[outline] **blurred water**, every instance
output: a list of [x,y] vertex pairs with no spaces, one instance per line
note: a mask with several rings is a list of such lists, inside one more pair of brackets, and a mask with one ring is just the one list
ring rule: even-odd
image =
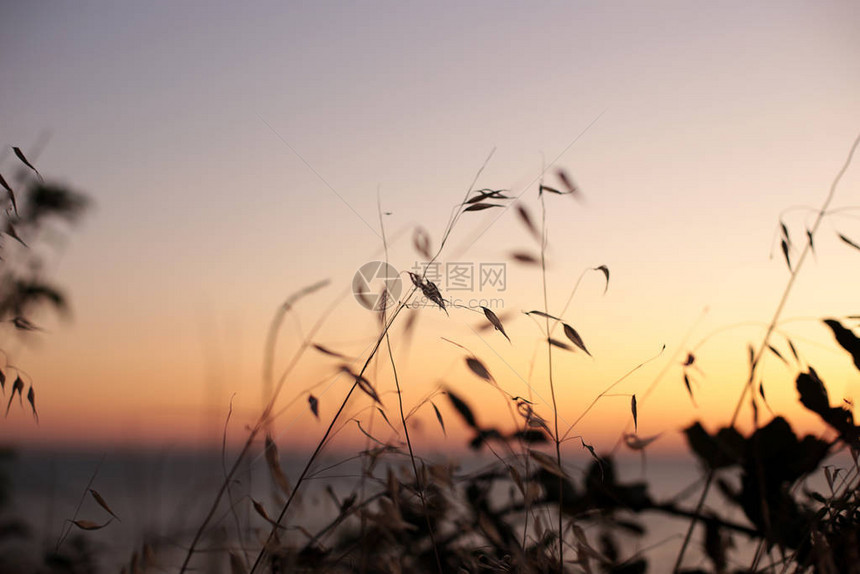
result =
[[[112,573],[131,560],[133,551],[142,556],[144,541],[154,549],[158,565],[172,571],[179,565],[187,546],[224,479],[220,453],[168,451],[156,452],[73,453],[19,452],[12,464],[4,464],[11,477],[11,500],[3,515],[23,518],[34,533],[29,543],[0,539],[0,549],[25,571],[41,556],[55,548],[71,517],[102,523],[111,518],[86,492],[89,481],[119,517],[102,530],[83,532],[75,528],[72,533],[86,537],[103,569]],[[230,493],[237,512],[230,513],[226,500],[215,515],[213,532],[222,534],[204,540],[200,561],[215,560],[203,567],[209,572],[225,566],[223,546],[238,547],[235,536],[240,529],[250,537],[254,548],[268,531],[266,523],[250,508],[249,496],[261,502],[271,516],[276,517],[280,503],[274,495],[263,458],[256,455],[238,471]],[[326,490],[329,486],[341,500],[357,486],[360,473],[359,459],[326,455],[316,467],[318,472],[303,488],[300,503],[290,521],[314,533],[336,515],[336,504]],[[617,465],[621,482],[647,479],[653,497],[661,501],[672,497],[694,485],[680,504],[692,509],[701,491],[700,473],[693,460],[682,458],[649,458],[645,469],[636,457],[618,460]],[[648,533],[643,537],[625,537],[622,552],[626,556],[645,548],[654,573],[672,565],[689,522],[651,513],[642,517]],[[293,481],[306,461],[306,453],[281,454],[282,466]],[[460,467],[466,472],[494,462],[490,457],[461,457]],[[699,534],[694,540],[686,565],[705,564]],[[741,564],[748,565],[751,551],[742,536],[735,539]],[[715,493],[709,499],[725,517],[729,509]],[[744,516],[737,510],[726,517],[745,524]],[[62,548],[69,549],[70,539],[65,540]]]

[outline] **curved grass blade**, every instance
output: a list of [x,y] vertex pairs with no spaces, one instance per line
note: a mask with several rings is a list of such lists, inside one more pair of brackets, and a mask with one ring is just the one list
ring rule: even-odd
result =
[[535,239],[540,240],[541,235],[538,229],[524,205],[520,204],[516,204],[516,209],[518,216],[530,233]]
[[574,351],[573,347],[563,342],[553,338],[549,337],[547,340],[548,344],[569,351]]
[[520,263],[532,265],[537,265],[541,262],[539,258],[531,254],[523,252],[514,252],[510,254],[511,258]]
[[109,506],[103,497],[94,489],[90,488],[89,491],[94,500],[106,511],[113,517],[120,521],[120,519],[113,511]]
[[634,422],[634,430],[638,435],[638,421],[637,406],[637,402],[635,394],[633,394],[631,400],[631,409]]
[[563,169],[558,169],[557,174],[562,183],[566,190],[566,193],[569,194],[578,199],[580,199],[580,191],[571,178],[567,174]]
[[9,411],[16,392],[17,392],[23,406],[23,392],[24,384],[19,374],[14,382],[11,390],[9,400],[7,404],[6,415],[7,417]]
[[557,189],[547,186],[543,185],[539,185],[539,195],[540,195],[544,192],[552,193],[555,194],[560,195],[564,195],[564,192],[560,191]]
[[431,402],[431,406],[433,407],[437,420],[439,423],[444,435],[447,437],[447,434],[443,418],[438,408],[435,403]]
[[860,368],[860,339],[851,331],[834,319],[825,319],[824,323],[830,328],[834,335],[838,344],[846,351],[851,354],[855,367]]
[[500,331],[503,336],[510,342],[510,338],[506,333],[502,324],[500,320],[493,311],[486,307],[482,306],[482,308],[486,317],[494,327],[496,330]]
[[650,444],[660,438],[661,434],[654,435],[649,437],[641,438],[631,432],[624,435],[625,444],[633,450],[642,450]]
[[13,151],[20,161],[36,173],[40,180],[42,180],[42,176],[34,166],[34,165],[30,163],[23,153],[19,147],[13,147]]
[[609,268],[605,265],[601,265],[592,269],[596,271],[600,271],[604,274],[605,278],[605,283],[604,296],[608,290],[610,275]]
[[471,212],[480,211],[491,208],[500,207],[504,207],[503,205],[497,204],[487,204],[478,203],[471,205],[463,210],[465,212]]
[[99,524],[93,521],[87,520],[74,520],[70,522],[77,527],[83,530],[90,531],[98,530],[103,528],[107,526],[111,523],[113,519],[109,519],[108,521],[102,524]]
[[684,384],[689,395],[694,405],[696,405],[691,386],[689,377],[688,377],[687,373],[683,373],[683,378]]
[[579,335],[574,328],[567,324],[563,324],[564,333],[568,338],[573,343],[591,357],[591,353],[587,349],[582,339]]
[[789,246],[787,241],[784,238],[781,242],[781,248],[788,267],[789,271],[792,271],[792,269],[789,251]]
[[463,419],[466,424],[474,429],[479,430],[476,420],[472,411],[465,401],[464,401],[452,391],[448,390],[446,393],[452,405],[457,411]]
[[476,358],[472,357],[466,357],[466,363],[470,370],[478,376],[488,381],[492,381],[493,379],[491,375],[487,369],[481,361]]
[[18,211],[16,197],[13,190],[8,184],[0,173],[0,186],[1,186],[8,191],[13,208],[16,216],[18,215]]
[[315,417],[319,420],[319,414],[318,410],[319,408],[319,404],[318,400],[314,395],[310,394],[308,397],[308,401],[311,411]]
[[342,359],[346,359],[346,356],[321,345],[317,344],[313,344],[312,347],[318,351],[324,354],[334,357]]
[[535,310],[531,311],[525,312],[526,315],[535,315],[557,321],[561,321],[561,319],[538,310]]
[[838,236],[843,242],[856,249],[860,250],[860,244],[858,244],[850,239],[844,235],[840,234],[838,234]]

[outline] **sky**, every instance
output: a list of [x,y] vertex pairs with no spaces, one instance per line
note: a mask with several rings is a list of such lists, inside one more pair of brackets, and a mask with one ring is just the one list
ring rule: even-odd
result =
[[[312,341],[347,356],[357,372],[379,334],[377,316],[361,307],[350,292],[353,275],[364,262],[385,259],[380,218],[384,224],[390,264],[404,273],[425,259],[412,247],[414,229],[424,228],[437,249],[451,213],[477,177],[475,188],[505,189],[540,222],[539,180],[557,188],[559,167],[575,180],[582,197],[546,196],[546,309],[540,268],[515,263],[512,252],[539,253],[538,245],[510,207],[463,213],[439,257],[442,264],[505,264],[506,286],[441,291],[465,305],[492,305],[511,339],[476,327],[488,323],[478,309],[419,309],[411,339],[398,321],[392,329],[392,354],[418,444],[430,449],[460,449],[469,433],[440,390],[452,389],[473,405],[481,424],[512,426],[505,395],[530,397],[544,418],[552,417],[546,346],[539,322],[521,312],[536,309],[559,315],[579,277],[583,278],[563,318],[577,329],[591,354],[554,349],[553,372],[561,429],[573,424],[602,391],[632,371],[571,429],[604,450],[631,426],[630,396],[637,394],[640,436],[662,435],[655,448],[681,447],[680,429],[700,418],[711,428],[727,423],[747,377],[749,344],[759,345],[790,276],[778,244],[780,220],[792,234],[794,259],[860,127],[860,8],[854,3],[544,2],[184,3],[3,3],[0,12],[2,174],[16,170],[10,145],[29,151],[42,175],[88,194],[94,206],[45,271],[66,290],[74,312],[71,322],[40,314],[41,333],[21,338],[7,324],[0,333],[9,361],[25,370],[36,388],[40,422],[15,406],[0,423],[5,442],[56,448],[219,444],[226,423],[229,442],[240,442],[260,411],[265,340],[273,315],[290,294],[326,278],[329,286],[298,301],[279,334],[274,371],[285,369],[316,320],[332,310]],[[860,253],[839,241],[838,232],[859,240],[860,166],[845,174],[807,260],[789,297],[773,345],[788,358],[788,366],[769,353],[761,370],[770,412],[787,415],[797,427],[820,433],[821,424],[798,407],[793,382],[799,367],[789,355],[786,336],[825,379],[833,401],[860,396],[860,376],[819,319],[856,314]],[[273,427],[283,450],[314,445],[350,387],[339,360],[309,349],[286,378]],[[385,441],[394,435],[365,395],[351,399],[334,443],[346,447],[367,443],[354,421]],[[367,372],[395,426],[398,415],[391,364],[386,347]],[[469,355],[485,364],[503,393],[467,369]],[[688,396],[681,364],[690,350],[697,356]],[[319,400],[319,421],[308,409],[308,391]],[[604,264],[611,272],[607,291],[600,271],[582,272]],[[446,422],[447,439],[438,424],[430,400]]]

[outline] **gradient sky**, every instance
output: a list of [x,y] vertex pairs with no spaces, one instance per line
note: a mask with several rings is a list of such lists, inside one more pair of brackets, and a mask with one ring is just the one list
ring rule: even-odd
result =
[[[536,184],[543,165],[553,162],[575,178],[586,200],[552,197],[548,203],[550,312],[559,312],[582,270],[604,264],[612,271],[607,295],[599,273],[587,274],[565,318],[579,330],[593,355],[554,353],[561,419],[572,423],[600,391],[667,345],[667,350],[617,387],[575,429],[601,448],[610,447],[629,421],[629,394],[643,395],[661,372],[666,374],[648,400],[640,400],[640,433],[665,433],[665,449],[678,442],[677,430],[700,416],[713,425],[727,422],[746,376],[748,343],[759,342],[789,277],[776,236],[781,213],[792,205],[820,206],[860,127],[860,7],[855,3],[511,2],[213,3],[6,2],[0,10],[0,121],[6,174],[13,164],[8,145],[31,149],[46,132],[51,137],[36,161],[42,174],[90,194],[96,205],[53,266],[50,276],[66,288],[75,312],[71,324],[43,316],[46,333],[20,341],[5,328],[2,344],[35,380],[42,424],[15,407],[1,424],[4,440],[23,445],[171,445],[218,441],[232,396],[231,440],[239,440],[260,408],[263,341],[275,308],[292,292],[326,277],[332,285],[302,301],[296,312],[305,331],[333,301],[341,301],[315,341],[359,358],[374,340],[377,320],[346,292],[358,266],[381,255],[376,197],[383,207],[392,264],[405,271],[421,258],[411,247],[412,228],[423,225],[437,247],[446,219],[493,148],[477,186],[510,189],[537,216]],[[548,417],[545,349],[537,325],[519,312],[542,307],[540,273],[509,261],[511,250],[535,250],[535,243],[510,209],[464,215],[441,260],[508,263],[505,323],[512,345],[496,333],[471,331],[484,320],[475,312],[422,310],[411,349],[395,327],[395,351],[408,409],[442,383],[461,392],[486,423],[510,424],[504,399],[465,368],[465,352],[439,338],[446,337],[471,349],[510,393],[526,396],[530,379],[541,412]],[[857,313],[860,254],[837,240],[835,231],[860,239],[855,211],[828,217],[790,301],[782,328],[827,381],[833,398],[860,396],[860,377],[817,319]],[[338,362],[309,354],[286,384],[280,405],[299,397],[275,422],[284,448],[306,446],[321,437],[324,426],[310,415],[302,390],[317,382],[323,421],[334,413],[349,384],[333,377]],[[821,428],[796,406],[792,369],[771,357],[762,372],[772,409],[811,429]],[[436,397],[452,437],[445,443],[428,404],[420,408],[421,440],[440,446],[462,444],[462,425],[443,397]],[[833,207],[860,206],[860,167],[854,165],[840,185]],[[702,341],[694,374],[697,408],[684,391],[679,362]],[[280,338],[276,366],[283,369],[298,344],[297,323],[290,317]],[[390,367],[383,363],[368,370],[396,420]],[[799,246],[815,215],[795,209],[782,215]],[[384,422],[370,419],[368,399],[358,398],[347,409],[387,437]],[[365,441],[349,423],[336,439],[346,445]]]

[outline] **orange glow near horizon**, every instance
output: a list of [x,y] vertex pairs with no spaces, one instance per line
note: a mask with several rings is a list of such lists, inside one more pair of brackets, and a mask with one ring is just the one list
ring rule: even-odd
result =
[[[1,441],[16,448],[220,447],[231,404],[227,442],[239,446],[263,409],[263,361],[269,322],[290,294],[327,277],[330,285],[295,302],[279,331],[273,370],[278,378],[320,318],[331,312],[310,340],[349,359],[307,349],[287,378],[275,405],[273,426],[281,451],[313,449],[352,383],[338,367],[360,370],[379,334],[378,318],[355,301],[350,283],[361,264],[385,258],[404,275],[426,259],[414,246],[415,229],[425,229],[433,252],[440,248],[451,213],[470,187],[508,190],[499,207],[463,213],[441,250],[440,264],[505,264],[506,288],[454,290],[440,283],[444,297],[490,301],[512,341],[493,331],[479,308],[418,309],[414,333],[405,335],[406,312],[391,330],[392,352],[417,448],[461,452],[471,433],[441,391],[451,388],[472,406],[480,424],[512,431],[512,396],[527,397],[551,427],[554,419],[543,324],[524,311],[558,313],[580,333],[591,354],[553,348],[552,369],[560,429],[583,439],[605,453],[632,427],[630,396],[637,395],[639,435],[661,437],[648,450],[667,455],[686,451],[681,430],[697,419],[711,429],[728,423],[749,374],[748,345],[758,348],[790,276],[780,248],[780,221],[790,230],[792,266],[797,264],[820,205],[860,126],[857,9],[845,4],[690,9],[684,2],[664,10],[596,5],[402,7],[394,11],[344,6],[333,12],[314,5],[198,8],[155,4],[134,8],[10,8],[0,23],[0,60],[10,81],[0,105],[4,134],[0,170],[9,181],[17,166],[8,146],[32,150],[41,174],[91,195],[95,207],[56,249],[47,236],[45,276],[65,289],[75,314],[68,324],[47,311],[36,318],[41,331],[21,334],[0,324],[1,347],[34,385],[40,423],[15,399],[0,426]],[[856,218],[860,172],[856,160],[842,180],[770,342],[784,359],[767,350],[758,374],[768,401],[758,399],[760,422],[784,414],[799,432],[821,433],[824,425],[798,404],[793,379],[812,364],[828,386],[831,404],[860,397],[860,375],[820,319],[856,315],[860,253],[839,239],[839,233],[860,242]],[[391,360],[384,342],[365,374],[381,396],[390,427],[367,395],[357,390],[341,417],[331,448],[355,449],[374,444],[356,425],[381,441],[402,440]],[[514,253],[540,254],[540,245],[513,206],[524,206],[536,227],[544,221],[538,185],[563,188],[559,168],[576,182],[580,199],[546,193],[547,268],[515,262]],[[468,370],[469,355],[486,365],[498,388]],[[688,369],[693,397],[684,389],[682,361],[692,351],[697,361]],[[44,128],[53,134],[47,146],[28,146]],[[738,421],[747,430],[753,419],[747,398]],[[588,455],[576,439],[565,443],[571,456]],[[319,419],[309,411],[308,392],[319,400]],[[447,439],[436,419],[435,404],[445,421]]]

